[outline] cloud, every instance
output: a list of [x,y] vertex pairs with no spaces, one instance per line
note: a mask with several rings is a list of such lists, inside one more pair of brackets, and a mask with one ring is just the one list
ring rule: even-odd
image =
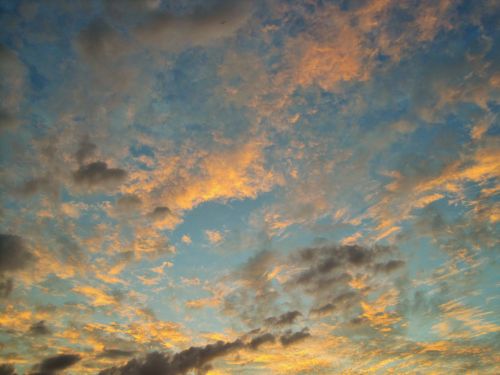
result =
[[0,278],[0,298],[7,298],[11,293],[14,287],[14,282],[12,278],[6,278],[2,275]]
[[256,350],[262,345],[268,343],[274,343],[276,340],[274,335],[270,333],[266,333],[255,337],[251,339],[250,343],[248,345],[251,349]]
[[124,39],[122,38],[118,32],[103,19],[95,19],[81,31],[76,40],[76,44],[77,48],[87,61],[97,65],[108,62],[119,57],[130,50]]
[[214,2],[212,6],[199,7],[190,14],[178,15],[160,10],[151,12],[149,17],[135,30],[134,35],[141,44],[148,47],[176,51],[192,46],[207,45],[217,40],[229,37],[245,24],[252,12],[251,2],[246,0],[231,1],[227,0],[219,0]]
[[85,137],[80,141],[78,149],[75,153],[75,159],[77,160],[78,164],[82,164],[91,156],[96,152],[97,148],[97,147],[94,143],[90,142],[88,135],[87,137]]
[[123,358],[130,357],[135,354],[135,351],[130,350],[112,349],[106,349],[98,355],[98,357],[103,358]]
[[224,236],[223,235],[220,231],[214,230],[205,230],[205,232],[206,236],[211,244],[215,244],[219,243],[223,240]]
[[107,162],[97,161],[88,164],[82,165],[80,167],[77,171],[73,172],[73,179],[76,184],[87,188],[106,187],[112,187],[124,181],[127,177],[127,173],[125,170],[118,168],[108,168]]
[[0,117],[0,131],[7,129],[16,127],[20,122],[19,116],[20,112],[20,106],[23,99],[25,80],[25,67],[14,52],[11,51],[3,45],[0,44]]
[[32,324],[29,329],[29,333],[38,336],[43,335],[47,335],[51,334],[51,331],[47,326],[44,320],[41,320],[36,323]]
[[98,375],[135,375],[142,374],[171,375],[184,374],[190,370],[196,369],[199,370],[203,368],[212,361],[220,357],[225,356],[235,351],[244,347],[244,343],[239,340],[228,342],[219,341],[215,344],[211,344],[201,347],[192,347],[172,355],[155,352],[150,353],[141,359],[133,359],[126,364],[120,367],[115,367],[101,371]]
[[275,317],[271,317],[266,319],[265,322],[267,325],[276,326],[281,326],[293,324],[298,317],[302,316],[302,315],[299,311],[295,310],[296,311],[290,311],[280,315],[281,316]]
[[294,332],[290,331],[287,331],[284,335],[280,336],[280,340],[281,344],[285,347],[296,343],[302,341],[311,336],[310,332],[309,334],[309,330],[307,327],[299,331]]
[[17,374],[13,365],[7,364],[1,364],[0,367],[0,375],[17,375]]
[[27,267],[34,261],[34,256],[28,249],[23,239],[16,235],[4,234],[0,234],[0,274],[13,272],[25,269]]
[[47,358],[35,366],[36,372],[32,375],[51,375],[68,368],[72,366],[81,360],[80,355],[74,354],[60,354],[55,356]]

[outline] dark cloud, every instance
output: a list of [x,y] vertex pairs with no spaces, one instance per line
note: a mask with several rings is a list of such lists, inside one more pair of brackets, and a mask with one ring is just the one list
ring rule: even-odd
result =
[[265,322],[267,325],[278,326],[288,325],[293,324],[298,317],[302,316],[302,314],[298,311],[289,311],[277,317],[271,317],[266,319]]
[[11,293],[14,287],[14,282],[12,278],[6,278],[2,276],[0,278],[0,298],[7,298]]
[[81,360],[80,356],[76,354],[62,354],[44,359],[42,362],[35,366],[35,372],[32,374],[43,375],[49,375],[54,374],[60,371],[72,366]]
[[32,324],[29,330],[29,333],[35,335],[47,335],[51,334],[51,331],[47,326],[44,320],[39,321],[39,322]]
[[383,263],[379,263],[374,266],[376,272],[380,272],[389,273],[401,268],[405,265],[405,262],[401,260],[390,260],[390,261]]
[[134,355],[135,351],[128,350],[114,349],[105,349],[103,352],[98,355],[98,357],[107,358],[119,358],[130,357]]
[[285,347],[294,344],[303,340],[311,336],[307,327],[306,327],[301,330],[296,332],[288,331],[280,337],[280,340],[281,344]]
[[156,207],[149,215],[153,220],[160,220],[173,213],[171,211],[168,207],[158,206],[160,207]]
[[9,364],[1,364],[0,367],[0,375],[17,375],[17,374],[13,365]]
[[126,45],[124,40],[117,31],[104,20],[99,18],[94,20],[86,27],[82,30],[77,38],[76,43],[77,48],[87,61],[94,63],[101,63],[119,56],[126,52]]
[[214,344],[210,344],[202,347],[193,347],[172,355],[155,352],[147,354],[143,359],[133,359],[121,367],[115,367],[101,371],[99,375],[169,375],[184,374],[191,370],[197,370],[204,369],[212,360],[229,354],[244,347],[244,344],[240,339],[232,342],[224,342],[220,341]]
[[78,150],[75,153],[75,158],[79,164],[80,164],[84,163],[87,159],[95,153],[97,149],[97,147],[94,143],[90,142],[89,137],[85,137],[80,141]]
[[0,274],[7,272],[11,272],[21,270],[27,267],[34,259],[34,257],[27,248],[22,238],[16,235],[4,234],[0,234]]
[[262,345],[266,343],[274,343],[276,339],[274,335],[270,333],[266,333],[261,335],[260,335],[253,338],[252,339],[248,345],[252,350],[256,350]]
[[341,294],[337,296],[330,302],[317,308],[311,309],[311,314],[313,315],[322,316],[327,315],[336,311],[345,311],[356,305],[360,301],[360,296],[358,292],[353,291],[349,291]]
[[106,186],[115,185],[125,180],[127,173],[125,170],[117,168],[108,168],[107,162],[98,161],[80,166],[78,170],[73,173],[73,179],[76,184],[90,188],[102,186]]
[[48,177],[36,177],[28,180],[23,183],[16,191],[17,194],[21,196],[27,196],[35,194],[39,192],[54,193],[56,190],[52,180]]

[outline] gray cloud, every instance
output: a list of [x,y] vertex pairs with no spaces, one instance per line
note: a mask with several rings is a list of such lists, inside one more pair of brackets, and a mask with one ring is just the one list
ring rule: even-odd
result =
[[121,367],[115,367],[101,371],[99,375],[169,375],[184,374],[193,369],[199,370],[205,368],[212,360],[229,354],[244,347],[243,341],[239,340],[231,342],[225,342],[221,341],[201,347],[193,347],[172,355],[155,352],[149,353],[143,358],[136,358],[131,360]]
[[9,364],[1,364],[0,367],[0,375],[17,375],[17,374],[13,365]]
[[73,173],[73,179],[76,184],[89,188],[111,186],[123,182],[127,176],[127,172],[125,170],[118,168],[109,168],[106,162],[100,161],[96,161],[85,165],[81,165],[79,169]]
[[37,193],[42,192],[54,194],[57,192],[57,188],[53,181],[49,177],[43,176],[45,177],[35,177],[30,179],[26,181],[17,189],[15,193],[20,196],[28,196],[33,195]]
[[226,38],[232,35],[245,24],[252,12],[251,2],[244,0],[218,0],[214,5],[196,8],[191,14],[179,15],[159,10],[150,13],[149,17],[135,30],[135,36],[140,43],[147,46],[169,50],[179,50],[191,46],[208,44],[218,39]]
[[80,141],[78,150],[75,153],[75,157],[78,163],[81,164],[85,162],[87,158],[91,156],[96,152],[97,148],[97,146],[89,140],[88,136],[86,137],[85,137]]
[[27,267],[34,259],[34,257],[27,248],[22,238],[16,235],[4,234],[0,234],[0,274],[7,272],[12,272],[21,270]]
[[155,208],[149,215],[150,218],[154,220],[160,220],[166,217],[167,216],[172,214],[171,210],[167,207],[159,206],[160,207],[155,207]]
[[42,335],[47,335],[51,334],[51,331],[47,326],[44,320],[41,320],[36,323],[32,324],[29,330],[29,333],[35,335],[39,336]]
[[0,278],[0,298],[7,298],[11,293],[14,287],[14,282],[12,278],[6,278],[2,275]]
[[296,332],[288,331],[280,337],[280,341],[283,346],[286,347],[288,346],[304,340],[305,339],[311,336],[307,327],[306,327],[301,330]]
[[76,43],[77,48],[87,61],[98,64],[108,61],[117,57],[126,52],[126,45],[124,40],[117,31],[104,20],[99,18],[93,21],[86,27],[82,30],[77,38]]
[[265,322],[267,325],[276,326],[280,326],[293,324],[298,317],[302,316],[301,312],[294,310],[296,311],[290,311],[280,315],[281,316],[275,317],[271,317],[266,319]]
[[103,352],[98,355],[98,357],[103,358],[119,358],[130,357],[134,355],[135,351],[128,350],[114,349],[105,349]]
[[142,203],[141,199],[136,195],[134,194],[128,194],[121,197],[116,201],[116,207],[122,211],[126,211],[128,212],[136,210]]
[[262,345],[266,343],[274,343],[276,340],[274,335],[270,333],[266,333],[261,335],[260,335],[253,338],[252,339],[248,345],[252,350],[256,350]]
[[53,356],[45,359],[37,365],[35,367],[35,371],[32,375],[51,375],[63,370],[72,366],[81,360],[80,356],[76,354],[61,354],[59,355]]

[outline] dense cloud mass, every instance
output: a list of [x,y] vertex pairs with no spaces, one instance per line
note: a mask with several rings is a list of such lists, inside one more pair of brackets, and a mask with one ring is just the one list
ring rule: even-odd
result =
[[70,367],[74,365],[81,360],[81,356],[74,354],[60,354],[55,356],[47,358],[35,366],[35,372],[32,373],[32,375],[49,375],[57,373]]
[[270,0],[134,0],[50,1],[0,1],[0,361],[0,374],[164,375],[397,373],[402,374],[500,374],[499,272],[500,172],[500,2],[496,0]]
[[236,341],[227,343],[220,341],[214,344],[210,344],[203,347],[193,347],[172,355],[164,354],[156,352],[150,353],[143,359],[133,359],[123,366],[118,368],[113,368],[101,371],[99,375],[175,375],[186,374],[189,370],[196,369],[201,369],[214,359],[224,356],[244,347],[243,341],[237,340]]
[[0,274],[8,272],[14,272],[26,268],[34,259],[34,257],[28,249],[22,238],[16,235],[4,234],[0,234]]

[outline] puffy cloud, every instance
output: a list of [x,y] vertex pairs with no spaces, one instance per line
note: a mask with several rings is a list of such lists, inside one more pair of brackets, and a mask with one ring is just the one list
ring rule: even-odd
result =
[[13,272],[25,269],[27,267],[35,260],[34,255],[30,252],[23,239],[17,235],[5,234],[0,234],[0,274]]
[[124,170],[119,168],[108,168],[107,162],[97,161],[88,164],[82,165],[73,174],[73,179],[76,184],[88,188],[109,187],[113,187],[122,182],[126,179],[128,173]]
[[74,354],[60,354],[55,356],[44,359],[39,364],[35,366],[36,371],[32,374],[46,375],[50,375],[66,369],[74,365],[81,360],[80,355]]

